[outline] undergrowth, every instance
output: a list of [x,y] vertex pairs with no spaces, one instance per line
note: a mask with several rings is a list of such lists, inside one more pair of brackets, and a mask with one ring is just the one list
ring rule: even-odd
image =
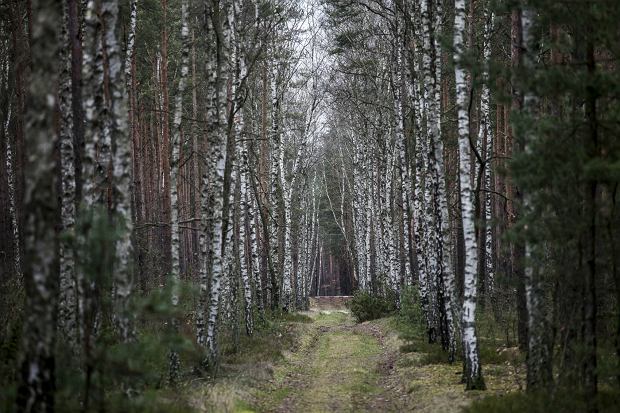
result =
[[[516,392],[500,396],[491,396],[475,401],[465,409],[465,413],[508,413],[517,412],[540,413],[563,413],[584,412],[589,411],[589,400],[582,394],[580,394],[574,390],[562,390],[546,392]],[[599,391],[597,402],[598,412],[603,413],[610,412],[608,413],[617,412],[620,405],[620,392],[616,391]]]
[[396,300],[393,293],[389,293],[384,296],[373,295],[365,291],[358,290],[347,304],[357,322],[363,322],[380,318],[387,316],[396,312],[397,309],[395,304]]

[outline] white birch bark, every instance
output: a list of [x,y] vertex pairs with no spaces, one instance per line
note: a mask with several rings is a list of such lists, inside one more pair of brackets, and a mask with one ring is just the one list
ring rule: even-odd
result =
[[321,296],[322,275],[323,267],[323,247],[322,243],[319,244],[318,257],[318,273],[317,278],[318,276],[317,287],[317,296]]
[[271,96],[272,104],[270,140],[270,192],[269,196],[271,209],[270,210],[269,255],[270,255],[272,276],[280,283],[280,240],[279,236],[280,232],[280,206],[283,198],[281,183],[282,181],[281,172],[283,168],[280,164],[280,159],[283,158],[281,143],[281,136],[279,128],[280,114],[280,104],[278,86],[278,76],[277,63],[274,62],[271,72]]
[[[18,382],[16,403],[12,407],[19,412],[54,412],[55,372],[58,368],[55,364],[57,290],[58,286],[56,253],[57,237],[55,226],[57,219],[55,180],[55,126],[54,117],[57,87],[54,77],[57,72],[58,40],[53,34],[58,30],[58,4],[51,1],[36,2],[36,30],[32,30],[29,71],[27,78],[28,102],[24,119],[24,145],[28,154],[24,168],[24,224],[23,230],[25,250],[22,259],[25,293],[23,307],[22,341],[19,345],[19,360],[15,364],[15,378]],[[11,160],[15,161],[15,146],[11,145]],[[11,295],[19,292],[11,290]],[[6,388],[1,391],[6,395]],[[4,237],[11,234],[0,234]]]
[[220,306],[223,310],[229,324],[235,332],[238,327],[237,323],[238,303],[238,286],[239,272],[238,257],[235,236],[239,220],[236,219],[239,211],[237,200],[238,176],[238,166],[237,158],[235,153],[228,153],[231,158],[230,186],[229,184],[227,221],[225,227],[223,264],[224,272],[222,279]]
[[238,0],[234,2],[234,25],[233,29],[235,53],[235,77],[233,86],[234,106],[236,113],[234,120],[234,133],[237,151],[240,156],[240,198],[239,249],[240,275],[243,286],[244,308],[246,334],[249,336],[253,334],[252,287],[248,269],[247,239],[246,230],[249,226],[248,217],[248,207],[249,167],[247,147],[245,141],[244,129],[243,92],[240,85],[247,75],[246,61],[244,53],[241,49],[240,31],[237,20],[241,12],[242,2]]
[[[213,195],[213,201],[211,207],[212,242],[211,249],[211,285],[206,332],[206,344],[208,351],[205,363],[208,368],[216,368],[218,352],[217,341],[217,332],[220,298],[224,268],[225,236],[223,225],[224,187],[224,173],[226,158],[226,142],[227,80],[229,69],[229,63],[231,32],[230,23],[232,19],[231,14],[233,10],[227,2],[207,2],[207,23],[211,31],[215,31],[217,53],[208,59],[217,58],[210,74],[209,83],[210,100],[207,115],[207,126],[210,139],[212,170],[210,191]],[[204,229],[209,232],[209,227]]]
[[[407,161],[406,152],[406,136],[404,132],[404,103],[401,96],[395,103],[396,121],[396,134],[397,148],[399,156],[399,169],[402,187],[401,190],[402,214],[403,218],[403,249],[405,256],[404,262],[405,266],[404,270],[405,282],[410,279],[411,275],[410,248],[410,203],[413,197],[409,166]],[[402,77],[399,82],[402,91]]]
[[425,286],[428,305],[427,320],[429,342],[434,342],[436,338],[436,329],[438,325],[437,302],[437,281],[439,274],[438,240],[435,223],[436,217],[435,205],[433,197],[433,188],[437,188],[441,179],[436,173],[437,163],[443,158],[435,159],[435,146],[440,139],[439,101],[435,98],[438,85],[437,70],[433,71],[435,54],[438,52],[431,19],[432,12],[430,0],[421,1],[421,14],[423,37],[422,70],[424,74],[423,85],[423,96],[424,112],[426,116],[426,129],[425,140],[427,168],[424,180],[424,233],[422,250],[424,251],[426,259],[426,280]]
[[305,155],[306,141],[305,130],[302,136],[302,141],[297,151],[293,164],[291,175],[291,181],[287,182],[284,176],[284,154],[281,148],[279,153],[280,157],[279,161],[280,175],[281,181],[280,185],[284,194],[284,210],[285,214],[284,227],[284,261],[283,282],[281,302],[284,309],[288,311],[291,305],[292,287],[291,283],[292,279],[292,221],[292,198],[303,157]]
[[315,268],[316,268],[317,254],[319,249],[318,242],[318,221],[317,200],[315,196],[316,180],[316,172],[315,172],[312,183],[311,197],[312,201],[311,226],[309,254],[309,270],[306,278],[304,296],[307,304],[307,297],[309,296],[312,284],[314,280]]
[[400,287],[400,256],[397,252],[397,239],[395,235],[395,227],[394,212],[396,208],[393,205],[393,189],[394,177],[395,159],[396,155],[395,150],[391,150],[388,157],[388,161],[385,188],[384,220],[385,230],[384,235],[386,240],[388,277],[389,286],[392,291],[396,293],[396,297],[399,297]]
[[[399,172],[401,184],[400,192],[401,196],[403,224],[403,249],[405,256],[404,280],[410,279],[411,268],[409,256],[410,256],[410,231],[409,202],[412,197],[411,180],[410,182],[409,168],[406,155],[406,140],[404,120],[404,111],[405,103],[403,97],[404,80],[403,71],[404,61],[400,35],[396,38],[395,55],[396,53],[393,74],[393,102],[395,122],[395,143],[398,154],[399,166]],[[400,263],[400,253],[398,258]]]
[[[211,55],[206,59],[205,70],[208,76],[207,81],[207,115],[209,132],[208,137],[210,144],[208,158],[208,167],[203,167],[200,188],[200,220],[202,227],[199,234],[199,247],[200,251],[199,270],[199,292],[198,307],[196,311],[196,343],[203,348],[207,344],[206,327],[206,321],[208,309],[208,298],[209,278],[208,271],[210,271],[211,257],[214,252],[208,244],[208,234],[214,235],[215,221],[211,222],[211,200],[209,196],[213,195],[210,183],[216,174],[215,167],[219,167],[216,159],[225,155],[218,152],[222,150],[222,145],[218,142],[217,129],[217,80],[216,65],[213,48],[207,48]],[[210,14],[206,19],[207,30],[212,32],[213,28]],[[210,10],[211,5],[205,1],[206,11]],[[222,166],[222,179],[223,177],[223,164]],[[209,42],[214,41],[210,37]],[[221,220],[221,211],[219,216]]]
[[82,75],[84,87],[83,92],[84,111],[86,124],[85,133],[85,150],[83,162],[83,181],[84,203],[87,208],[93,207],[97,202],[101,202],[101,198],[97,192],[98,186],[97,176],[99,172],[96,148],[101,138],[103,99],[103,55],[101,45],[100,30],[97,20],[94,0],[89,0],[85,11],[84,24],[83,70]]
[[248,244],[247,229],[251,224],[248,218],[248,193],[247,167],[247,151],[244,144],[244,148],[241,155],[242,163],[246,164],[243,168],[246,169],[241,172],[240,195],[241,204],[240,209],[241,219],[239,233],[240,273],[243,286],[244,304],[244,310],[246,330],[247,335],[253,335],[253,315],[252,288],[250,276],[248,269],[248,254],[246,249]]
[[456,98],[458,118],[459,164],[460,199],[465,243],[465,256],[464,291],[462,315],[465,379],[467,389],[484,389],[484,384],[479,357],[479,352],[475,321],[477,282],[477,252],[475,221],[474,195],[470,177],[471,155],[469,136],[468,92],[465,68],[463,66],[463,56],[465,52],[464,38],[466,13],[464,0],[456,0],[455,5],[454,33]]
[[[281,305],[285,311],[289,311],[291,308],[292,284],[292,255],[291,238],[292,234],[291,227],[291,201],[294,182],[296,177],[294,173],[290,188],[289,188],[284,179],[284,172],[281,168],[280,177],[282,178],[281,187],[283,188],[284,196],[284,249],[283,247],[284,261],[282,279],[282,288]],[[283,152],[281,149],[280,154],[280,167],[283,168]]]
[[354,223],[355,243],[357,251],[358,287],[363,291],[367,290],[369,281],[366,266],[366,259],[369,254],[368,247],[366,243],[366,233],[368,232],[366,219],[367,213],[366,207],[367,203],[366,183],[364,181],[362,166],[365,161],[362,149],[365,144],[355,144],[355,151],[353,157],[353,194],[356,194],[353,198],[353,215]]
[[483,77],[483,81],[480,100],[480,121],[478,139],[478,144],[481,145],[483,141],[485,150],[483,157],[484,161],[483,180],[483,205],[485,230],[485,236],[484,255],[483,260],[486,277],[485,281],[488,294],[492,296],[494,283],[493,244],[492,215],[491,174],[491,159],[493,155],[493,129],[491,124],[490,105],[489,70],[491,47],[491,35],[493,30],[494,14],[487,8],[485,11],[485,23],[483,45],[483,56],[484,62]]
[[[77,291],[75,267],[75,255],[71,240],[75,237],[76,203],[75,156],[72,131],[73,125],[71,70],[71,60],[69,32],[69,11],[67,2],[63,9],[63,27],[60,81],[59,101],[60,117],[60,153],[61,175],[61,222],[63,234],[60,238],[59,247],[60,268],[59,279],[59,304],[58,325],[68,345],[75,351],[79,349],[78,325]],[[8,173],[11,217],[14,213],[13,177]],[[7,155],[10,154],[10,139],[7,139]],[[11,161],[9,156],[7,156],[7,167]],[[18,224],[15,219],[14,225]]]
[[[109,133],[104,133],[104,128],[109,130],[109,126],[103,126],[107,121],[103,94],[104,68],[101,27],[98,16],[100,12],[97,2],[89,0],[86,5],[84,14],[82,79],[83,83],[82,96],[85,117],[84,156],[82,162],[82,167],[84,206],[85,211],[95,211],[101,213],[106,202],[106,194],[109,160]],[[79,337],[85,342],[85,347],[88,348],[89,342],[96,333],[97,327],[98,310],[94,298],[95,283],[89,282],[81,269],[77,274],[78,296]],[[78,242],[81,246],[85,245],[88,234],[80,234]]]
[[[432,320],[441,328],[442,343],[449,352],[449,360],[453,360],[455,352],[456,308],[455,310],[454,273],[452,262],[451,239],[445,178],[445,170],[443,154],[443,143],[441,135],[440,98],[441,72],[441,53],[438,30],[442,19],[441,2],[435,2],[433,10],[429,0],[421,3],[421,15],[423,35],[423,49],[422,68],[424,75],[424,110],[426,114],[426,129],[429,154],[429,171],[425,179],[431,182],[425,187],[427,198],[425,203],[428,214],[434,215],[434,219],[428,218],[429,240],[436,250],[428,261],[429,287],[434,290],[430,297],[429,313],[434,314],[441,313]],[[431,22],[431,12],[434,18]]]
[[127,115],[128,111],[126,87],[126,81],[123,76],[121,53],[116,34],[119,8],[116,0],[104,0],[101,6],[104,35],[105,52],[108,62],[108,70],[110,97],[108,113],[109,117],[104,125],[103,144],[101,148],[109,153],[102,157],[102,173],[107,175],[107,169],[108,159],[111,155],[111,141],[116,142],[116,151],[113,165],[115,218],[120,232],[120,237],[116,244],[116,252],[117,266],[114,272],[114,283],[116,312],[115,316],[118,330],[123,341],[131,340],[134,335],[128,304],[132,289],[132,248],[131,235],[133,227],[131,209],[131,138],[128,132]]
[[137,10],[138,0],[130,0],[130,11],[129,26],[127,38],[127,45],[124,70],[125,70],[125,76],[127,83],[127,88],[130,88],[132,83],[132,60],[134,56],[135,50],[135,39],[137,24]]
[[[372,234],[372,204],[373,200],[372,191],[372,182],[369,178],[365,180],[368,181],[364,183],[364,191],[366,199],[364,211],[365,237],[364,241],[366,256],[366,260],[365,265],[366,275],[365,275],[367,290],[371,287],[371,268],[372,260],[371,262]],[[366,157],[366,173],[368,177],[372,175],[371,169],[368,165],[368,157]]]
[[[171,300],[174,307],[179,304],[178,287],[180,280],[180,226],[179,219],[178,178],[180,170],[180,154],[183,143],[182,134],[183,101],[189,69],[189,61],[190,45],[188,21],[189,13],[188,0],[181,0],[181,27],[180,38],[182,47],[180,73],[177,93],[175,97],[175,106],[173,118],[172,139],[172,156],[170,170],[171,228],[171,269],[172,295]],[[179,377],[180,363],[179,355],[174,347],[169,351],[169,382],[173,384],[177,383]],[[172,321],[174,331],[178,331],[178,321],[175,317]]]
[[[259,254],[258,247],[257,234],[259,230],[259,223],[256,215],[257,211],[256,198],[257,194],[251,194],[249,188],[246,193],[248,198],[247,203],[247,214],[249,225],[249,242],[251,254],[251,262],[252,278],[254,283],[256,300],[259,312],[261,317],[264,317],[264,308],[263,293],[262,280],[260,272]],[[248,175],[248,183],[250,178]]]
[[21,250],[20,241],[20,233],[19,222],[17,213],[15,184],[16,178],[14,162],[15,154],[9,133],[9,129],[11,117],[11,106],[9,102],[7,113],[7,117],[4,126],[4,135],[6,138],[6,162],[7,184],[9,199],[9,213],[11,221],[13,246],[14,252],[14,260],[13,262],[16,280],[21,283],[22,275]]
[[[427,331],[431,331],[431,323],[430,304],[428,286],[429,281],[428,264],[428,256],[426,253],[427,226],[425,216],[425,185],[427,178],[424,173],[428,170],[427,162],[428,158],[427,139],[426,135],[422,133],[421,124],[422,126],[422,112],[421,91],[416,90],[415,99],[416,123],[416,136],[415,151],[416,155],[415,170],[416,176],[414,188],[414,234],[418,271],[418,279],[420,298],[422,310],[427,324]],[[420,88],[420,80],[417,84],[418,89]]]
[[[297,237],[297,256],[295,274],[295,305],[298,310],[302,310],[304,308],[303,295],[305,272],[307,249],[307,239],[309,227],[309,215],[307,201],[307,197],[302,195],[300,200],[301,222],[298,226]],[[303,186],[301,190],[305,190]]]
[[384,256],[385,256],[382,230],[381,229],[381,209],[380,196],[379,174],[377,165],[378,163],[377,159],[373,157],[370,164],[370,171],[371,169],[369,186],[370,192],[370,220],[372,231],[371,243],[372,243],[371,249],[374,253],[375,257],[373,286],[373,293],[377,293],[381,287],[380,282],[380,276],[385,270]]
[[11,218],[12,234],[14,253],[14,268],[15,274],[18,280],[22,277],[21,251],[20,242],[20,235],[19,222],[17,214],[15,183],[14,152],[9,134],[9,129],[11,114],[10,105],[9,105],[6,122],[4,126],[5,130],[6,144],[6,161],[7,183],[9,198],[9,214]]

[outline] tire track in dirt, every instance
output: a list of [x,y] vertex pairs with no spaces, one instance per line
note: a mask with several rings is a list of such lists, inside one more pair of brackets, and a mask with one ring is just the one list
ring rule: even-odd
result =
[[313,323],[306,325],[299,340],[303,343],[295,352],[287,355],[287,364],[277,368],[269,394],[277,396],[285,395],[282,399],[266,411],[281,412],[329,412],[400,411],[392,396],[393,380],[390,380],[396,355],[384,342],[384,334],[379,328],[371,324],[356,324],[349,313],[341,309],[327,310],[323,302],[322,311],[315,308],[306,313],[313,319]]

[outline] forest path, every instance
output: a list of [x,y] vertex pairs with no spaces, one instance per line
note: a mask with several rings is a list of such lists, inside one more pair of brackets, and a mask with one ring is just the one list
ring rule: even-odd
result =
[[242,336],[242,344],[237,352],[231,350],[229,342],[220,378],[206,385],[201,381],[188,386],[189,403],[200,412],[260,413],[267,412],[283,413],[348,412],[385,412],[458,413],[473,401],[491,395],[507,394],[521,389],[524,377],[523,359],[509,350],[496,351],[502,340],[492,337],[492,330],[481,328],[481,337],[486,360],[485,371],[486,391],[464,391],[461,381],[462,363],[447,364],[446,356],[438,344],[427,344],[424,329],[411,328],[411,322],[395,316],[360,323],[356,322],[344,304],[348,298],[332,298],[311,299],[310,311],[283,315],[281,320],[262,330],[250,338]]
[[349,412],[372,411],[401,411],[397,404],[398,398],[391,388],[390,376],[398,347],[386,345],[384,333],[375,325],[368,323],[356,324],[349,311],[345,309],[343,304],[347,299],[321,298],[311,300],[311,310],[304,313],[312,319],[312,323],[307,323],[300,332],[298,348],[284,354],[287,362],[277,367],[269,389],[263,393],[263,400],[259,402],[267,411],[284,412]]

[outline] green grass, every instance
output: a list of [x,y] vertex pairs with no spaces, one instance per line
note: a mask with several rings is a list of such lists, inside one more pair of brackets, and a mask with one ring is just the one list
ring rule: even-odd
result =
[[[518,364],[525,362],[525,356],[514,347],[506,347],[507,343],[502,335],[502,330],[490,312],[478,313],[478,337],[480,356],[483,365],[490,365],[503,364],[507,362]],[[447,353],[442,350],[440,342],[429,345],[425,327],[420,320],[411,321],[406,315],[401,314],[390,318],[390,327],[397,331],[401,339],[405,341],[400,350],[404,353],[416,352],[425,354],[420,361],[421,365],[447,363]],[[461,349],[457,342],[457,361],[462,360]]]
[[[253,335],[249,338],[242,329],[235,344],[235,337],[228,332],[220,337],[221,361],[218,377],[214,380],[198,382],[188,393],[193,405],[200,411],[213,412],[249,412],[269,410],[283,401],[294,390],[286,386],[268,390],[264,385],[271,380],[282,381],[281,370],[275,367],[287,364],[287,353],[299,346],[300,331],[314,320],[301,314],[274,313],[269,315],[265,320],[257,324]],[[257,399],[269,400],[269,404],[261,404],[259,409],[256,405]]]
[[314,322],[318,325],[327,327],[332,326],[336,326],[342,324],[352,324],[351,317],[346,313],[337,310],[335,311],[322,311],[315,317]]
[[223,336],[221,343],[223,364],[244,364],[262,362],[274,362],[282,359],[282,349],[292,345],[294,338],[291,331],[286,328],[286,326],[279,322],[272,322],[269,326],[260,330],[256,330],[252,336],[247,336],[244,332],[238,336],[238,345],[235,349],[233,338],[229,335]]

